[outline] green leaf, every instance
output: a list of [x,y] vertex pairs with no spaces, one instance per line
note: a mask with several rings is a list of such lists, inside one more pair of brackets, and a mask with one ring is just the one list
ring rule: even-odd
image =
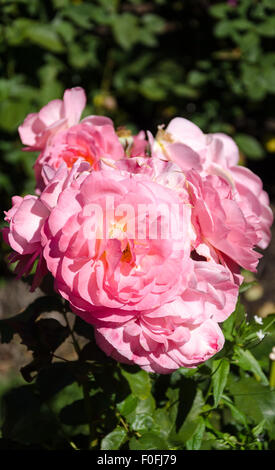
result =
[[233,419],[237,422],[241,424],[247,429],[248,429],[248,425],[246,417],[232,402],[230,398],[224,395],[222,395],[222,400],[225,404],[230,410],[232,414]]
[[161,84],[160,83],[158,79],[154,77],[146,76],[146,77],[142,79],[139,88],[140,93],[146,97],[148,99],[154,101],[159,101],[164,100],[167,94],[165,87]]
[[274,65],[272,66],[264,66],[262,72],[264,81],[267,91],[271,93],[275,93],[275,69]]
[[265,430],[265,428],[266,420],[264,419],[252,429],[252,434],[256,437],[260,434],[264,432]]
[[248,19],[241,18],[240,18],[233,20],[231,23],[234,28],[238,30],[246,30],[251,28],[252,26],[253,28],[253,23],[247,20]]
[[165,22],[163,18],[158,15],[149,13],[145,14],[142,18],[142,20],[146,28],[152,32],[156,34],[163,32],[165,24]]
[[143,434],[141,438],[138,441],[135,437],[130,440],[130,450],[165,450],[169,449],[167,441],[165,440],[160,432],[148,432]]
[[127,437],[127,433],[125,429],[119,426],[118,425],[115,429],[104,437],[101,442],[101,450],[118,450],[125,441]]
[[171,418],[167,409],[165,408],[157,408],[155,411],[153,416],[155,424],[154,423],[154,428],[160,432],[164,437],[164,438],[168,438],[169,435],[173,428],[174,424],[173,420]]
[[229,10],[229,5],[225,3],[221,3],[214,5],[209,8],[209,14],[218,19],[225,19]]
[[[169,441],[173,445],[181,445],[186,443],[193,436],[200,421],[200,414],[204,405],[204,399],[202,393],[200,389],[196,389],[196,394],[193,400],[191,408],[187,415],[184,419],[183,423],[178,429],[179,418],[181,411],[181,403],[178,403],[178,412],[177,417],[174,428],[171,432],[169,437]],[[183,390],[183,401],[184,399],[184,388]]]
[[263,36],[271,37],[275,37],[275,16],[271,16],[271,17],[267,19],[267,20],[256,26],[258,33],[259,33]]
[[255,159],[262,159],[264,156],[264,152],[263,148],[259,142],[253,137],[245,134],[238,134],[235,136],[235,140],[237,144],[240,149],[247,157]]
[[261,55],[260,41],[259,36],[252,31],[250,31],[238,37],[238,44],[240,47],[245,58],[245,61],[253,63],[257,62],[260,59]]
[[223,20],[219,22],[214,29],[214,33],[217,38],[223,38],[229,36],[233,33],[234,29],[234,28],[231,21],[229,20]]
[[[49,384],[46,388],[48,390],[42,392],[41,387],[39,387],[42,399],[46,399],[49,400],[51,410],[58,416],[62,409],[76,401],[82,399],[83,395],[83,390],[81,386],[76,382],[71,383],[70,385],[64,386],[65,380],[63,379],[62,389],[60,386],[62,381],[58,380],[57,383],[60,389],[56,394],[57,388],[53,383]],[[41,382],[37,385],[41,386]],[[56,392],[53,395],[52,392]]]
[[152,395],[143,400],[139,399],[133,395],[129,395],[125,400],[117,405],[118,409],[130,425],[131,430],[138,431],[142,432],[150,430],[154,425],[154,421],[153,416],[155,409],[155,401]]
[[240,287],[239,292],[240,294],[245,292],[255,285],[257,285],[257,282],[256,281],[252,281],[250,282],[243,282],[241,286]]
[[62,38],[64,42],[69,44],[70,43],[74,40],[76,34],[76,30],[74,26],[70,23],[67,21],[63,21],[59,19],[54,22],[53,26],[55,30]]
[[139,37],[139,32],[138,21],[137,17],[132,14],[128,13],[122,13],[122,14],[115,16],[112,22],[114,36],[117,42],[123,49],[128,50],[132,48],[134,44],[138,41]]
[[235,347],[235,358],[237,362],[237,363],[243,370],[252,372],[255,376],[258,381],[261,380],[263,384],[268,385],[268,381],[260,366],[258,362],[249,350],[244,350],[238,347]]
[[120,413],[125,417],[126,417],[133,412],[134,412],[137,406],[138,402],[138,398],[135,396],[131,394],[126,398],[126,399],[116,405]]
[[[266,95],[267,91],[266,81],[263,73],[262,66],[261,68],[257,65],[252,65],[245,63],[241,64],[242,75],[241,79],[242,81],[249,99],[256,101],[262,100]],[[258,155],[264,151],[261,147],[259,150],[259,143],[257,141],[255,148]],[[254,146],[253,144],[255,140],[253,138],[252,149],[252,153],[255,153],[255,149],[253,150]],[[245,146],[247,145],[245,141],[243,149],[246,150]],[[251,146],[248,142],[248,150]],[[261,158],[260,155],[254,158]],[[246,151],[247,155],[250,156]]]
[[25,37],[33,43],[53,52],[58,53],[64,51],[64,47],[60,39],[58,34],[53,29],[50,25],[45,25],[41,24],[35,24],[31,25],[26,29],[25,33]]
[[147,372],[143,370],[136,371],[136,369],[131,367],[123,366],[121,369],[122,374],[128,382],[133,395],[143,400],[149,397],[151,390],[151,381],[149,376]]
[[264,6],[270,9],[275,10],[275,4],[274,0],[263,0],[263,2]]
[[66,8],[63,9],[62,14],[66,17],[70,18],[78,27],[85,29],[90,29],[91,25],[91,20],[93,12],[93,5],[90,5],[86,3],[82,3],[80,4],[76,4],[78,5],[71,4]]
[[208,80],[208,76],[204,73],[197,70],[193,70],[189,72],[187,79],[188,84],[192,87],[200,87],[205,84]]
[[154,421],[152,416],[148,414],[137,414],[131,424],[131,428],[133,431],[144,432],[149,431],[153,428],[154,424]]
[[189,98],[198,98],[198,90],[197,90],[190,86],[182,84],[176,84],[173,89],[173,91],[176,95]]
[[226,340],[231,341],[233,341],[234,337],[234,331],[235,321],[236,315],[234,311],[222,324],[222,330]]
[[199,422],[191,438],[186,441],[186,446],[187,450],[199,450],[201,447],[201,445],[205,430],[205,423],[203,419],[204,418],[200,418]]
[[273,439],[275,438],[275,390],[272,390],[267,386],[255,381],[255,378],[247,377],[236,381],[231,380],[229,383],[229,389],[233,396],[236,407],[246,416],[248,421],[252,421],[256,424],[260,423],[264,418],[266,421],[266,428]]
[[237,334],[238,335],[241,325],[245,323],[246,321],[246,314],[244,305],[240,302],[239,298],[234,311],[229,317],[222,325],[222,329],[226,339],[232,342],[234,338]]
[[230,368],[230,364],[229,364],[228,360],[223,358],[224,359],[214,360],[212,364],[212,377],[213,391],[214,403],[214,407],[217,407],[220,401],[223,392],[226,385]]

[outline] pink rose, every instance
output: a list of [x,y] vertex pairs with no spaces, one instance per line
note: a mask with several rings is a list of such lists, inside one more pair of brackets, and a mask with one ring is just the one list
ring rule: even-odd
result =
[[[193,315],[194,323],[201,323],[208,319],[212,319],[216,322],[224,322],[231,314],[235,308],[238,297],[240,283],[242,282],[242,277],[236,279],[228,267],[216,263],[212,260],[206,259],[202,261],[194,261],[193,274],[190,278],[188,288],[181,294],[181,301],[184,309]],[[192,251],[192,257],[196,258],[197,254]],[[198,255],[198,258],[203,259],[204,257]]]
[[40,281],[47,271],[45,261],[42,255],[42,250],[40,234],[44,221],[49,216],[49,211],[37,197],[28,195],[24,197],[16,196],[12,198],[13,207],[5,213],[5,221],[9,222],[9,227],[5,227],[2,230],[4,241],[9,244],[14,251],[9,257],[9,262],[18,262],[15,271],[18,278],[25,274],[27,274],[31,271],[35,261],[38,257],[38,263],[32,287],[32,291],[36,288]]
[[143,312],[122,324],[107,322],[95,327],[95,335],[97,344],[106,354],[121,362],[130,364],[135,363],[147,371],[165,374],[172,372],[180,367],[194,367],[210,358],[222,348],[224,343],[224,337],[217,323],[210,319],[198,324],[193,324],[182,318],[183,307],[178,300],[164,305],[155,310]]
[[241,281],[240,267],[255,271],[261,255],[254,250],[255,246],[266,247],[269,241],[272,216],[267,195],[263,190],[261,180],[248,169],[238,166],[238,148],[231,138],[223,134],[205,135],[196,125],[182,118],[174,118],[165,130],[160,127],[155,140],[150,133],[141,132],[135,136],[122,129],[116,134],[112,121],[107,117],[89,116],[78,123],[86,100],[84,92],[80,87],[65,91],[63,100],[54,100],[35,114],[29,115],[18,130],[27,150],[41,150],[35,165],[35,172],[39,196],[13,197],[11,209],[4,214],[8,226],[2,230],[4,239],[14,249],[9,260],[18,262],[16,269],[18,276],[29,273],[38,259],[33,290],[48,271],[53,275],[56,289],[70,304],[75,313],[94,326],[97,343],[107,354],[124,363],[135,364],[150,372],[170,373],[180,367],[194,367],[210,358],[223,347],[224,338],[218,324],[223,321],[234,311]]
[[175,296],[174,300],[154,309],[128,311],[121,309],[104,308],[100,307],[92,311],[75,310],[84,320],[95,325],[96,341],[106,354],[121,362],[128,363],[135,363],[147,371],[161,373],[169,373],[180,367],[193,367],[210,358],[222,348],[224,343],[223,335],[217,323],[226,319],[234,310],[238,296],[238,284],[236,284],[231,273],[227,268],[212,261],[194,261],[193,266],[190,270],[189,284],[180,296]]
[[65,162],[68,168],[72,168],[75,162],[80,159],[89,163],[94,170],[99,170],[101,159],[112,160],[120,160],[124,155],[123,148],[115,132],[112,121],[108,118],[94,116],[90,116],[77,125],[73,126],[66,130],[61,131],[54,136],[44,150],[39,156],[34,166],[36,179],[39,188],[43,189],[44,185],[42,169],[45,164],[50,165],[54,170],[58,169],[62,162]]
[[187,174],[188,185],[190,196],[190,201],[193,206],[192,215],[192,220],[197,236],[197,244],[206,243],[210,246],[211,256],[218,262],[223,259],[223,254],[230,258],[240,266],[252,271],[256,271],[258,260],[262,256],[253,249],[258,243],[257,229],[244,215],[238,203],[234,198],[231,187],[224,179],[210,174],[202,179],[197,172],[193,171]]
[[15,195],[12,199],[12,207],[9,211],[5,212],[5,221],[9,223],[9,226],[2,229],[3,237],[6,243],[9,244],[14,251],[9,258],[9,262],[18,262],[15,271],[19,277],[30,272],[37,258],[38,262],[36,272],[32,286],[32,291],[36,288],[47,271],[46,263],[43,257],[42,237],[44,224],[57,202],[58,196],[63,189],[72,184],[75,178],[81,179],[90,166],[83,163],[77,163],[70,173],[64,163],[56,173],[50,168],[44,167],[43,170],[45,180],[47,184],[40,197],[28,195],[23,198]]
[[[73,184],[60,194],[57,204],[44,227],[44,255],[48,268],[55,278],[55,284],[61,295],[69,300],[73,308],[89,311],[101,306],[130,310],[156,307],[169,300],[183,290],[188,280],[190,267],[190,241],[189,237],[190,207],[182,202],[174,192],[153,182],[148,178],[132,175],[123,176],[119,171],[93,172],[82,181],[80,185]],[[179,227],[170,222],[174,215],[176,223],[178,217],[182,230],[177,240]],[[161,216],[155,209],[162,204],[168,210]],[[154,210],[148,218],[148,205]]]
[[231,166],[230,172],[234,180],[236,191],[236,199],[247,221],[252,225],[254,225],[258,239],[257,246],[264,250],[269,245],[271,237],[271,233],[270,229],[273,222],[273,216],[268,195],[263,189],[262,182],[260,178],[247,168],[240,166]]
[[234,141],[228,136],[222,133],[208,134],[204,134],[196,125],[184,118],[175,118],[169,124],[165,130],[161,129],[154,140],[151,135],[150,139],[153,156],[163,160],[175,162],[184,172],[193,169],[199,171],[201,175],[216,175],[228,181],[235,193],[235,199],[238,203],[246,219],[255,225],[258,239],[257,244],[260,248],[266,248],[270,241],[271,236],[270,231],[270,227],[272,223],[273,217],[269,204],[269,199],[267,193],[263,190],[262,181],[253,172],[246,168],[237,165],[239,160],[239,153],[238,148]]
[[33,113],[28,115],[21,126],[19,126],[19,133],[22,143],[28,146],[27,150],[42,150],[46,145],[49,139],[59,131],[70,127],[78,123],[82,112],[86,103],[86,98],[84,90],[77,86],[76,88],[68,89],[64,92],[63,100],[57,99],[50,102],[46,105],[37,113]]
[[166,129],[160,129],[155,140],[151,139],[151,144],[154,155],[160,158],[172,161],[184,170],[195,169],[201,172],[205,171],[213,163],[220,165],[223,168],[228,168],[238,163],[239,157],[238,147],[230,137],[222,133],[210,134],[204,134],[198,126],[186,119],[178,117],[172,120],[168,125]]

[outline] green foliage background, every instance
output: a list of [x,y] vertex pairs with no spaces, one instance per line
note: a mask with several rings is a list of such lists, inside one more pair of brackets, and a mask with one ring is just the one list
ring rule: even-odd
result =
[[[233,2],[198,0],[85,0],[0,0],[0,189],[1,211],[10,207],[12,195],[33,192],[34,186],[32,168],[36,155],[23,153],[16,129],[28,113],[37,111],[50,100],[62,97],[64,90],[76,86],[84,87],[89,98],[85,114],[105,114],[113,118],[116,126],[127,125],[134,131],[148,128],[154,133],[159,124],[166,123],[176,115],[191,119],[206,132],[225,132],[233,136],[240,148],[242,159],[262,176],[271,193],[274,197],[274,184],[268,175],[275,146],[275,53],[274,48],[275,26],[275,0],[244,0]],[[66,308],[53,294],[37,301],[15,319],[0,320],[1,342],[8,343],[16,332],[33,353],[33,362],[22,370],[24,381],[2,395],[0,418],[2,429],[0,448],[17,448],[186,449],[275,449],[275,394],[269,383],[273,375],[268,355],[275,342],[274,317],[269,315],[262,326],[247,322],[242,304],[223,326],[227,342],[219,356],[196,369],[182,369],[169,376],[160,376],[120,365],[109,359],[94,346],[90,329],[78,319],[72,329],[55,320],[43,319],[43,313],[53,307],[66,317]],[[89,341],[83,350],[78,350],[78,361],[52,363],[53,353],[67,336],[76,334],[87,337]],[[256,334],[259,329],[270,331],[267,337],[260,345]],[[0,270],[5,277],[10,274],[2,258]],[[267,169],[267,176],[260,172],[262,168]]]

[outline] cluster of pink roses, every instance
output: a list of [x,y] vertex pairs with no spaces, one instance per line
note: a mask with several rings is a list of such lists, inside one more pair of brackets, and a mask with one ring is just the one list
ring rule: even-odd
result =
[[124,363],[135,363],[149,372],[168,373],[182,366],[193,367],[208,359],[223,347],[224,338],[218,323],[224,321],[234,310],[242,277],[240,267],[255,271],[261,255],[254,248],[264,248],[269,244],[272,215],[267,194],[263,191],[261,180],[247,168],[238,165],[238,148],[230,137],[223,134],[204,134],[194,123],[182,118],[174,118],[166,129],[160,127],[155,137],[149,132],[141,132],[134,137],[127,129],[115,130],[111,119],[100,116],[89,116],[79,122],[86,100],[84,91],[80,87],[65,91],[63,100],[53,100],[36,114],[29,114],[18,130],[26,150],[39,150],[40,154],[35,164],[35,174],[37,183],[36,196],[14,197],[5,218],[9,225],[3,229],[3,237],[13,250],[10,259],[18,262],[16,269],[19,276],[28,273],[37,260],[33,289],[48,271],[53,275],[56,289],[70,304],[73,311],[94,326],[97,343],[107,354]]

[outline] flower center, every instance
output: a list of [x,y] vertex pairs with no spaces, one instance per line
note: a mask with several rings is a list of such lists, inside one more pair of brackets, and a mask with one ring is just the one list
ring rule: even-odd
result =
[[89,153],[91,152],[80,151],[78,148],[77,150],[73,148],[67,148],[65,152],[64,151],[62,157],[66,164],[69,169],[71,169],[75,162],[80,158],[87,162],[92,166],[93,166],[95,161],[94,157]]

